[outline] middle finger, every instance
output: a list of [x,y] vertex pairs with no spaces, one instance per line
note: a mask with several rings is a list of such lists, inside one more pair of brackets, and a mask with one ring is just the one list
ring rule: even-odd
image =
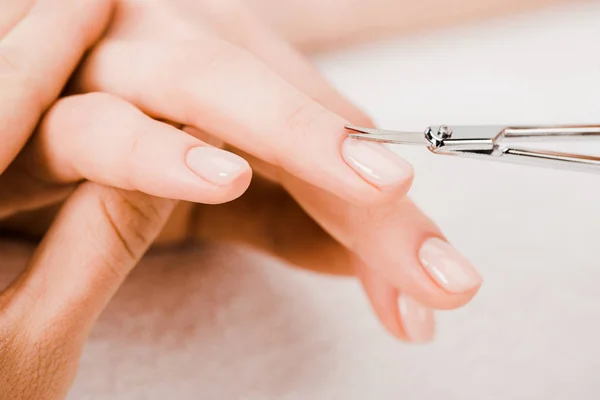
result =
[[[455,308],[465,303],[475,294],[482,280],[470,263],[449,245],[436,225],[420,211],[416,205],[408,198],[388,204],[360,208],[318,188],[312,186],[285,171],[273,172],[273,167],[260,160],[245,155],[257,171],[266,170],[269,176],[278,176],[280,181],[311,215],[337,239],[364,260],[378,280],[386,280],[388,285],[399,289],[427,305],[439,308]],[[355,124],[366,120],[363,114],[332,87],[296,50],[272,34],[250,15],[242,13],[236,22],[244,26],[243,35],[231,35],[229,39],[243,45],[266,62],[285,79],[324,106],[336,111]],[[367,272],[359,274],[362,279],[369,274]],[[372,296],[372,291],[366,290]]]
[[[328,228],[329,232],[365,260],[379,280],[386,278],[390,285],[414,296],[425,304],[442,308],[452,308],[463,304],[471,298],[482,280],[469,262],[461,256],[446,243],[440,231],[434,223],[422,213],[410,199],[370,208],[357,207],[316,188],[311,188],[295,177],[283,171],[282,182],[310,214]],[[282,77],[325,106],[338,112],[353,123],[371,125],[362,112],[348,101],[300,54],[287,43],[271,33],[248,13],[245,19],[245,34],[236,36],[234,40],[241,42],[276,70]],[[442,249],[442,253],[438,252],[426,244],[433,243]],[[446,255],[430,261],[432,253]],[[368,273],[362,273],[359,277],[364,278]]]

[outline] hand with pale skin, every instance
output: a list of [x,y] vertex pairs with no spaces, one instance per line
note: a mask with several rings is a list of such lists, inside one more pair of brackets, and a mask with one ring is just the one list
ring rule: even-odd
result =
[[164,1],[122,0],[107,38],[99,44],[81,70],[75,83],[78,91],[101,91],[122,97],[153,117],[187,127],[195,136],[224,142],[224,148],[240,155],[250,163],[255,176],[249,190],[236,201],[209,207],[198,206],[193,210],[192,233],[199,239],[233,241],[253,246],[299,267],[341,274],[356,274],[361,280],[378,316],[391,333],[400,338],[415,341],[429,341],[434,334],[433,309],[452,309],[466,304],[479,289],[482,279],[471,264],[448,244],[438,227],[406,197],[413,175],[411,166],[383,146],[347,139],[346,124],[371,125],[370,119],[334,89],[305,58],[272,31],[242,3],[235,1]]
[[[247,163],[237,156],[212,147],[168,125],[154,121],[126,102],[105,94],[89,94],[66,97],[55,103],[63,87],[85,53],[99,38],[107,26],[113,3],[103,0],[38,0],[26,13],[14,2],[0,2],[0,168],[0,217],[5,218],[68,198],[31,258],[25,271],[6,288],[0,288],[0,396],[4,399],[61,399],[65,397],[75,376],[82,348],[95,321],[128,274],[161,231],[177,202],[164,197],[212,203],[231,200],[242,194],[249,184],[251,171]],[[238,165],[234,179],[224,182],[210,177],[216,166],[210,163],[210,157],[217,157]],[[193,150],[209,159],[202,169],[206,176],[197,175],[185,165],[181,155]],[[75,185],[84,180],[102,181],[105,185],[88,182]]]
[[[307,51],[316,51],[367,42],[399,34],[411,34],[443,28],[466,22],[482,20],[520,12],[526,12],[546,6],[581,2],[586,0],[421,0],[290,0],[283,1],[272,0],[243,0],[281,36],[297,47]],[[178,2],[192,2],[197,0],[174,0]]]
[[[76,92],[105,92],[62,100],[49,113],[21,158],[29,175],[41,181],[67,186],[84,178],[113,187],[199,203],[219,203],[238,196],[247,184],[247,165],[230,154],[205,147],[192,149],[194,138],[164,124],[153,121],[122,101],[127,100],[147,115],[185,128],[191,134],[237,153],[250,162],[255,178],[246,196],[221,206],[188,208],[192,236],[203,239],[236,241],[263,250],[302,268],[340,274],[355,274],[360,278],[379,318],[394,336],[413,341],[428,341],[433,335],[433,309],[452,309],[467,303],[478,290],[482,280],[470,263],[448,244],[440,230],[405,195],[412,181],[412,167],[381,145],[349,140],[343,127],[348,123],[371,125],[367,117],[341,96],[303,57],[272,32],[242,4],[232,1],[175,2],[165,1],[125,0],[118,2],[111,28],[86,61],[72,85]],[[206,180],[217,184],[218,191],[205,187]]]
[[[110,15],[110,2],[103,0],[63,0],[58,8],[53,0],[0,2],[0,138],[0,215],[6,228],[24,232],[45,231],[44,220],[34,210],[67,200],[34,255],[26,271],[0,297],[0,391],[16,398],[63,398],[74,376],[81,348],[95,320],[135,264],[158,235],[158,243],[171,243],[191,238],[231,241],[257,248],[302,268],[328,273],[358,276],[382,324],[397,338],[413,341],[429,341],[434,333],[433,310],[461,307],[473,297],[483,282],[471,264],[448,244],[440,230],[405,195],[413,178],[410,166],[383,147],[347,140],[344,124],[371,125],[369,119],[339,94],[300,54],[239,2],[118,0],[111,25],[100,42],[96,43]],[[85,50],[96,44],[69,87],[71,95],[54,102]]]

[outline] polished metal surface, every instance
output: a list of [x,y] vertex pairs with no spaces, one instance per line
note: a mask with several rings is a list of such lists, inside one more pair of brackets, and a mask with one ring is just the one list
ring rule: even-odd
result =
[[379,142],[383,143],[396,144],[423,145],[429,146],[431,143],[427,140],[422,132],[408,132],[390,131],[352,126],[346,126],[346,129],[355,133],[350,134],[349,136],[356,139]]
[[441,126],[429,126],[424,133],[387,131],[351,126],[346,128],[354,133],[348,136],[361,140],[367,140],[392,144],[409,144],[424,145],[435,154],[441,154],[490,159],[530,165],[536,165],[590,172],[600,172],[600,156],[595,156],[566,152],[538,150],[521,147],[514,143],[524,139],[538,141],[562,139],[561,140],[600,139],[600,126],[587,125],[543,126]]

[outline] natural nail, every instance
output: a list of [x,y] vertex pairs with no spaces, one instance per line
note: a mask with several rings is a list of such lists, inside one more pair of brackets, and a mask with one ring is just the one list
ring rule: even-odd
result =
[[190,170],[202,178],[216,185],[223,186],[229,185],[238,177],[249,168],[248,163],[240,157],[234,154],[215,148],[206,146],[204,147],[196,147],[189,150],[186,157],[186,162]]
[[359,174],[367,181],[376,186],[383,189],[401,184],[412,175],[412,167],[398,156],[387,148],[380,144],[348,138],[344,141],[342,148],[342,154],[345,161]]
[[402,294],[400,296],[398,301],[402,326],[407,337],[410,341],[417,342],[428,342],[432,340],[434,336],[435,327],[433,310],[419,303],[410,297]]
[[421,248],[419,254],[420,261],[424,268],[433,279],[443,288],[449,292],[454,293],[463,293],[468,292],[477,288],[482,284],[482,278],[470,262],[456,250],[447,242],[438,238],[431,238],[426,241]]

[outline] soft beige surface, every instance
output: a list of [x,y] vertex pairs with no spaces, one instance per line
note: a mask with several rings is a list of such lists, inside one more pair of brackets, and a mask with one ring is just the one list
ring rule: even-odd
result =
[[[417,176],[412,196],[442,225],[450,238],[479,266],[487,281],[474,303],[461,311],[439,314],[439,337],[433,345],[414,347],[394,342],[378,327],[355,281],[326,278],[287,268],[253,254],[222,246],[205,246],[177,255],[158,255],[148,260],[137,269],[103,316],[88,345],[71,399],[316,399],[468,399],[594,399],[600,397],[600,343],[600,261],[598,257],[600,176],[562,172],[433,156],[424,151],[400,147],[400,151],[415,165]],[[575,7],[372,46],[319,60],[324,70],[346,93],[366,107],[383,127],[421,129],[433,123],[531,123],[600,122],[600,4]],[[3,263],[24,257],[24,250],[4,245]]]

